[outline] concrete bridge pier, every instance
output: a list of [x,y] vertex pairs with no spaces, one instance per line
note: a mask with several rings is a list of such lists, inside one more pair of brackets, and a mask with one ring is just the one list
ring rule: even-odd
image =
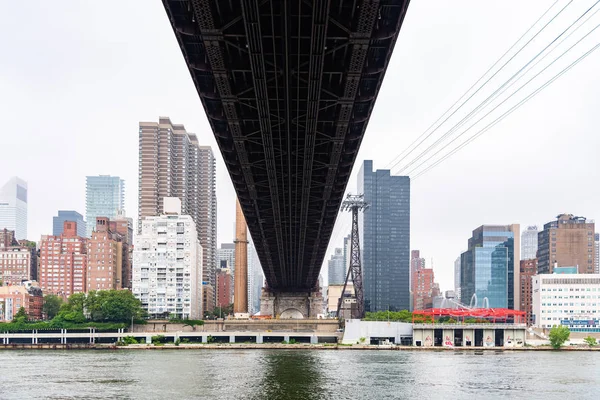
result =
[[261,315],[269,315],[274,318],[285,319],[316,319],[323,313],[323,297],[321,293],[316,291],[311,293],[303,292],[271,292],[267,289],[263,289],[261,297]]
[[263,338],[262,334],[258,333],[260,334],[257,334],[256,339],[256,343],[259,344],[263,344]]

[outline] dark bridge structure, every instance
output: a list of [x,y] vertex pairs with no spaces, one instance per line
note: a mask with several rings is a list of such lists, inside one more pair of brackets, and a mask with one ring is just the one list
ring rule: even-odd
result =
[[310,293],[316,290],[321,267],[349,178],[410,0],[163,0],[164,6],[231,177],[266,277],[268,289],[271,293]]

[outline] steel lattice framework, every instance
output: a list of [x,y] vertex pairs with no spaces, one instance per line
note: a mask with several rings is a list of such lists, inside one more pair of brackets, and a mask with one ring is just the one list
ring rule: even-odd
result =
[[162,0],[237,193],[271,291],[314,291],[343,195],[363,136],[410,0]]
[[340,319],[343,301],[345,296],[348,283],[352,280],[357,307],[355,314],[351,317],[360,319],[364,317],[365,312],[361,254],[360,251],[360,242],[358,213],[367,209],[370,206],[364,200],[364,194],[356,195],[348,194],[346,198],[342,203],[341,211],[350,211],[352,215],[352,219],[350,263],[342,291],[338,302],[337,315]]

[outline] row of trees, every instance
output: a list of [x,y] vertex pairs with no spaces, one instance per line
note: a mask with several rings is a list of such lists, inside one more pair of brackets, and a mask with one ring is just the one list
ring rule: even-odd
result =
[[[364,320],[371,321],[388,321],[409,322],[413,322],[413,315],[410,311],[406,310],[399,311],[389,311],[367,312],[364,319]],[[416,317],[415,320],[416,323]]]
[[114,329],[124,327],[133,320],[139,321],[147,315],[139,300],[135,298],[131,292],[126,290],[108,290],[104,291],[91,291],[87,294],[83,293],[72,294],[65,302],[61,297],[47,294],[44,298],[43,311],[49,321],[37,322],[30,321],[23,306],[18,312],[11,323],[0,323],[0,331],[7,331],[37,329],[80,328],[91,327]]

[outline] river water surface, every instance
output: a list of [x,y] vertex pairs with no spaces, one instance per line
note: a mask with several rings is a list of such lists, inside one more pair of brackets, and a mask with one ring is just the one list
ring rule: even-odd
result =
[[109,351],[78,350],[64,351],[0,351],[0,399],[312,399],[546,399],[600,399],[600,352],[505,352],[399,351],[237,350],[171,350],[151,351],[131,350]]

